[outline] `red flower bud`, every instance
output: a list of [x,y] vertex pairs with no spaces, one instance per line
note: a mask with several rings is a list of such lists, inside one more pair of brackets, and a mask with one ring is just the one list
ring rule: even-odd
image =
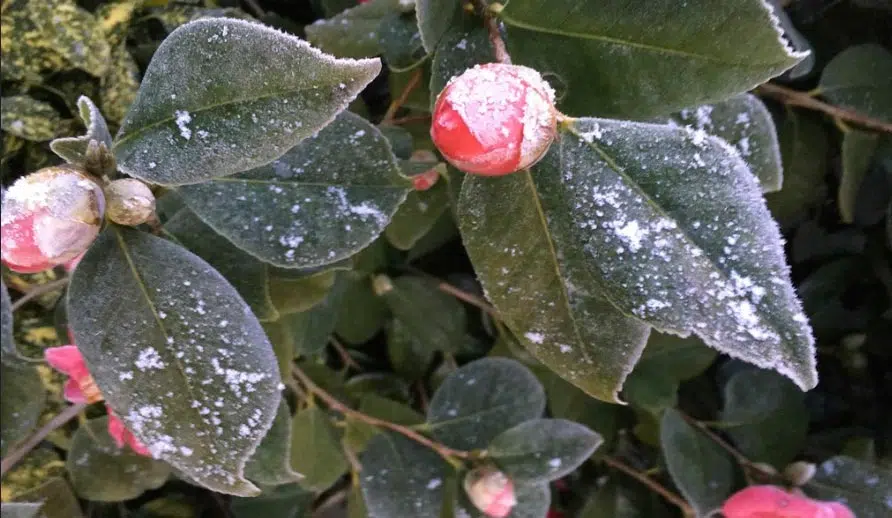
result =
[[92,243],[98,234],[103,218],[105,201],[102,190],[98,183],[80,169],[71,165],[62,165],[42,169],[16,181],[4,195],[3,202],[0,253],[3,263],[15,272],[34,273],[68,262],[83,253]]
[[513,483],[504,473],[488,466],[475,469],[469,472],[464,479],[464,488],[471,502],[481,511],[488,516],[494,518],[503,518],[509,515],[512,509],[517,504]]
[[416,191],[425,191],[434,186],[439,179],[439,173],[435,167],[425,172],[412,176],[412,180],[413,186]]
[[825,502],[811,499],[802,495],[788,492],[779,487],[771,486],[751,486],[740,491],[729,498],[722,507],[722,512],[726,518],[855,518],[854,514],[843,504],[836,502]]
[[476,66],[453,78],[438,96],[432,117],[431,136],[436,146],[447,160],[464,172],[493,176],[507,174],[531,166],[542,157],[554,139],[556,132],[557,113],[554,107],[554,91],[537,71],[523,66],[491,63]]

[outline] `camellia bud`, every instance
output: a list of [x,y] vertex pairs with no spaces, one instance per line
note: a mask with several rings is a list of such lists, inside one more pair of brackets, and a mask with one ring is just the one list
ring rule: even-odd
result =
[[471,502],[483,513],[493,518],[501,518],[508,516],[517,502],[515,495],[513,482],[503,473],[492,467],[487,466],[474,469],[467,474],[464,480],[464,488]]
[[11,270],[22,273],[35,273],[65,263],[79,256],[90,246],[97,236],[101,226],[105,207],[105,199],[100,185],[80,168],[67,164],[44,168],[16,181],[4,195],[2,217],[2,242],[0,246],[3,261]]
[[144,223],[153,217],[155,210],[155,198],[149,187],[141,181],[134,179],[119,179],[110,183],[105,190],[108,205],[107,215],[110,220],[121,225],[134,226]]
[[554,107],[554,91],[537,71],[523,66],[491,63],[477,66],[450,80],[437,99],[432,116],[431,136],[437,148],[449,162],[465,172],[493,176],[508,174],[531,166],[543,156],[554,139],[556,132],[557,112]]
[[784,477],[794,486],[803,486],[811,480],[817,471],[816,465],[812,463],[802,461],[798,461],[790,464],[785,467],[783,473]]

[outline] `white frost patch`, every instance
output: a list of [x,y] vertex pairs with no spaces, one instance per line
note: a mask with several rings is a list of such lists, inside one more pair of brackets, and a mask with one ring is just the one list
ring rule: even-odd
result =
[[637,221],[631,221],[620,227],[615,228],[616,234],[623,239],[633,253],[639,251],[642,246],[642,239],[646,237],[650,232],[648,229],[641,227]]
[[559,458],[551,458],[553,459],[549,460],[548,464],[552,469],[556,469],[560,467],[563,461]]
[[180,135],[187,140],[191,139],[192,132],[188,125],[192,120],[192,118],[189,112],[184,110],[178,110],[175,112],[176,118],[176,124],[180,131]]
[[134,365],[142,371],[154,369],[163,369],[165,365],[156,349],[149,347],[140,351],[140,352]]
[[535,344],[542,344],[545,338],[542,333],[534,332],[528,332],[524,334],[527,339]]
[[442,482],[440,478],[436,478],[431,480],[430,480],[426,486],[427,490],[432,490],[437,488],[441,486]]

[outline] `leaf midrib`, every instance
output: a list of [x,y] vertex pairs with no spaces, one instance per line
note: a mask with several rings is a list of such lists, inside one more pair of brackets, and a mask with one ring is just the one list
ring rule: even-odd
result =
[[[752,63],[731,62],[713,57],[679,49],[660,47],[655,45],[627,40],[620,38],[595,34],[573,32],[538,26],[512,18],[503,10],[498,17],[508,25],[539,33],[614,44],[638,49],[664,55],[676,56],[733,67],[767,67],[786,66],[786,61],[780,61],[765,63],[758,62]],[[791,55],[787,59],[794,59]]]

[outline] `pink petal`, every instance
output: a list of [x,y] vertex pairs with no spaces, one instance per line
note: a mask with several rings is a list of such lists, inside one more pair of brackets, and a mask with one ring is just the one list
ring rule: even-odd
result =
[[837,502],[829,502],[824,505],[832,512],[833,518],[856,518],[854,514],[848,507],[841,503]]
[[144,456],[151,457],[149,450],[133,435],[131,431],[127,429],[122,420],[112,411],[110,407],[107,407],[108,413],[108,433],[114,440],[117,446],[121,449],[126,444],[136,453]]
[[63,264],[65,271],[69,273],[72,272],[79,263],[83,258],[86,252],[79,255],[73,259]]
[[78,348],[74,345],[67,345],[63,346],[49,348],[44,351],[44,357],[50,366],[76,380],[89,376],[89,371],[83,358]]
[[75,379],[71,378],[65,383],[63,391],[64,398],[71,403],[88,403],[88,399],[81,389],[79,384]]

